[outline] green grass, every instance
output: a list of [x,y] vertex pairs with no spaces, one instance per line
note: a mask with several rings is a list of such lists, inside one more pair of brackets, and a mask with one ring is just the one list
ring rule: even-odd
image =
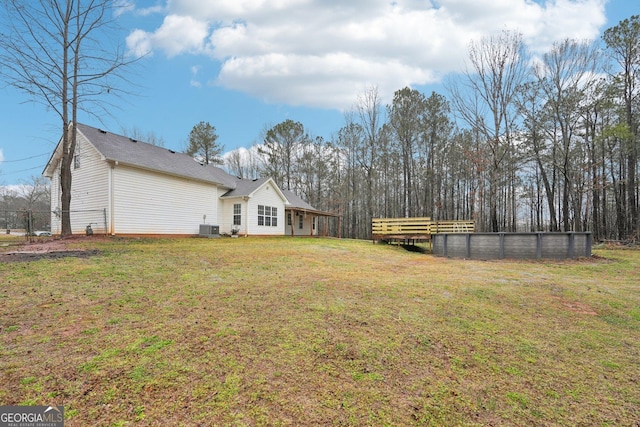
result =
[[197,239],[122,239],[72,240],[71,249],[99,249],[98,256],[0,264],[0,404],[64,404],[67,426],[104,425],[599,425],[634,425],[640,418],[640,251],[598,249],[594,260],[562,261],[472,261],[445,259],[361,241],[295,238]]

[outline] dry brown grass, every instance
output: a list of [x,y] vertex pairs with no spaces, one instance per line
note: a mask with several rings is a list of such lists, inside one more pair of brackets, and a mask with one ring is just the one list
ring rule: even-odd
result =
[[640,251],[598,251],[596,259],[559,262],[488,262],[444,259],[361,241],[277,238],[241,239],[145,239],[73,240],[67,246],[74,251],[97,250],[91,257],[0,263],[0,404],[62,404],[70,426],[103,425],[632,425],[640,421]]

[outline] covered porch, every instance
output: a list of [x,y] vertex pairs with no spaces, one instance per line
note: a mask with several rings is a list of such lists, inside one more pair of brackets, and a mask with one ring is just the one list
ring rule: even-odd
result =
[[314,208],[296,194],[289,190],[282,190],[288,202],[285,206],[285,235],[296,236],[329,236],[329,220],[336,217],[338,222],[336,229],[338,235],[336,237],[340,238],[340,222],[341,216],[332,212],[322,211]]
[[338,233],[338,239],[340,236],[340,215],[329,212],[322,211],[297,207],[285,207],[285,213],[286,219],[285,234],[292,236],[320,236],[327,237],[329,234],[329,220],[332,218],[337,218],[338,223],[336,228]]

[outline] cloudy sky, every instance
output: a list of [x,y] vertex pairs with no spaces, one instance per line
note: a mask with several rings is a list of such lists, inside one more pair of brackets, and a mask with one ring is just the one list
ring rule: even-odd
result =
[[[453,76],[464,67],[469,42],[504,29],[520,31],[532,52],[544,52],[555,41],[567,38],[598,39],[605,29],[640,11],[638,0],[350,0],[182,0],[150,1],[118,0],[117,18],[122,30],[119,36],[129,55],[142,57],[133,74],[136,95],[129,96],[101,122],[91,117],[81,118],[84,123],[119,133],[124,129],[137,129],[163,137],[166,148],[181,149],[191,128],[200,121],[208,121],[217,128],[221,143],[229,150],[259,142],[262,131],[288,118],[302,122],[311,134],[329,139],[342,126],[344,112],[352,107],[358,96],[369,86],[376,85],[384,102],[389,102],[394,91],[409,86],[430,93],[433,89],[446,94],[441,84],[444,77]],[[7,87],[0,89],[2,121],[0,132],[0,184],[13,184],[40,173],[60,135],[57,117],[45,108],[29,103],[23,94]]]

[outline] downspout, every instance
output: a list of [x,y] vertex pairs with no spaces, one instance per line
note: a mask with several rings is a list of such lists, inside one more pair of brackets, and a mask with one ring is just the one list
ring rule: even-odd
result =
[[114,199],[115,179],[115,167],[119,164],[116,160],[111,166],[109,170],[109,190],[108,194],[109,216],[109,227],[108,234],[115,235],[115,203]]
[[243,199],[246,203],[245,216],[245,236],[243,237],[248,237],[248,233],[249,223],[248,218],[249,220],[249,198],[248,196],[244,196]]

